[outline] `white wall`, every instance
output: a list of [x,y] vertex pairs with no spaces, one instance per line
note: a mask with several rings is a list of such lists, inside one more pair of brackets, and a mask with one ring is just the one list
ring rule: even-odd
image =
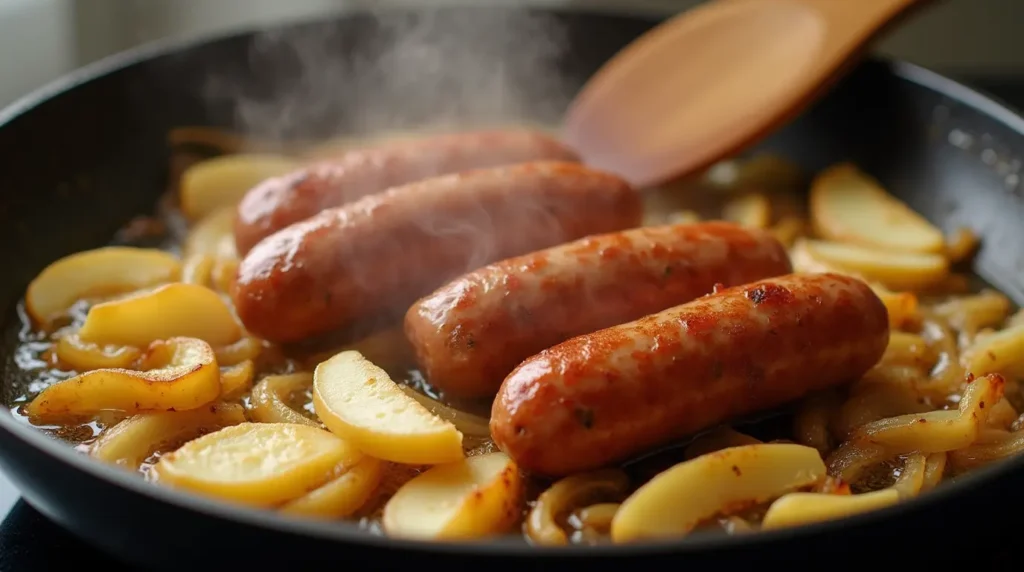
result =
[[70,0],[0,0],[0,84],[0,105],[15,99],[28,91],[73,68],[77,64],[73,46],[75,35]]

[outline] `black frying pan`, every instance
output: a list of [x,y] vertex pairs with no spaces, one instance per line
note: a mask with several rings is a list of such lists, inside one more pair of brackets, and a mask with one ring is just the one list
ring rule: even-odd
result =
[[[208,43],[157,46],[118,56],[62,80],[6,110],[0,117],[0,251],[4,255],[0,297],[12,325],[14,308],[30,279],[50,262],[71,252],[102,245],[133,215],[151,212],[167,181],[167,131],[182,125],[209,125],[240,129],[274,140],[414,126],[458,118],[470,123],[496,119],[554,122],[576,88],[612,54],[655,23],[651,20],[609,15],[490,9],[448,9],[428,12],[392,12],[382,18],[363,14],[293,27],[268,35],[244,34]],[[136,563],[167,568],[308,566],[316,562],[360,564],[365,567],[496,566],[619,568],[666,562],[674,566],[711,564],[726,570],[798,559],[830,567],[866,558],[881,566],[910,555],[919,566],[933,558],[947,563],[971,547],[991,552],[992,528],[1013,503],[1024,500],[1024,458],[986,469],[904,505],[839,522],[744,537],[694,537],[666,544],[624,547],[543,549],[509,541],[469,545],[412,543],[371,536],[346,523],[313,523],[223,504],[155,486],[91,459],[0,412],[0,466],[39,511],[103,549]],[[967,224],[984,235],[976,272],[1020,303],[1024,298],[1024,191],[1017,173],[1024,155],[1024,119],[963,86],[912,65],[871,60],[858,68],[815,107],[763,145],[815,170],[844,159],[858,164],[946,231]],[[12,351],[18,332],[10,326],[4,331],[0,400],[10,404],[21,379]],[[561,33],[564,50],[545,40],[553,29]],[[930,549],[911,548],[915,536],[929,539]],[[432,44],[434,54],[410,48]]]

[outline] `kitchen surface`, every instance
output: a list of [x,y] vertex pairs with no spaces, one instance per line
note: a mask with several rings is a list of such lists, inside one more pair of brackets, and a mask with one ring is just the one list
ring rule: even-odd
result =
[[[161,38],[217,35],[233,30],[319,16],[342,10],[398,4],[456,4],[460,3],[422,0],[408,2],[315,0],[69,0],[0,0],[0,51],[7,55],[0,59],[0,105],[5,105],[70,71],[117,52]],[[1024,19],[1024,0],[948,0],[887,36],[877,45],[877,52],[914,62],[963,79],[1018,108],[1024,108],[1024,49],[1020,49],[1020,29]],[[0,572],[56,570],[68,555],[73,555],[76,567],[94,564],[110,571],[122,569],[52,524],[20,500],[17,492],[0,472]],[[480,0],[461,4],[520,4],[565,6],[573,9],[624,10],[667,14],[699,4],[692,0],[653,0],[611,1],[559,0],[527,2]]]

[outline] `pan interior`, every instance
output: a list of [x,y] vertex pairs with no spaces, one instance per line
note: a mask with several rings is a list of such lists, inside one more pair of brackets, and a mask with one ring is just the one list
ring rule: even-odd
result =
[[[0,214],[0,235],[9,269],[0,294],[8,309],[3,336],[2,401],[10,407],[32,387],[25,370],[25,336],[17,304],[29,280],[48,263],[72,252],[104,244],[134,215],[154,212],[169,179],[167,133],[181,125],[213,125],[244,133],[273,145],[297,139],[466,124],[525,122],[551,124],[585,77],[652,22],[610,16],[470,9],[353,17],[330,23],[306,24],[275,33],[231,38],[141,63],[86,82],[9,121],[0,132],[0,150],[11,159],[2,177],[8,188],[26,190],[8,194]],[[1016,247],[1024,238],[1019,222],[1024,206],[1018,174],[1024,152],[1024,139],[1016,128],[972,108],[949,93],[940,93],[896,75],[888,64],[876,62],[863,66],[826,99],[759,148],[783,155],[810,172],[842,160],[855,162],[947,232],[964,225],[981,231],[984,247],[977,261],[977,273],[1021,303],[1024,256]],[[522,51],[523,37],[539,39],[536,47]]]

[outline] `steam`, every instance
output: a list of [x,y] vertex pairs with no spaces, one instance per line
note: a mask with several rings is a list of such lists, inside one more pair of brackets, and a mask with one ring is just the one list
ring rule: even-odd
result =
[[247,70],[256,82],[240,81],[237,69],[208,78],[207,98],[231,103],[237,128],[245,133],[275,140],[298,137],[372,134],[384,131],[449,130],[471,126],[517,123],[555,123],[575,89],[562,72],[559,65],[567,50],[566,34],[559,22],[544,13],[497,9],[493,10],[468,8],[418,12],[386,11],[357,13],[352,21],[339,27],[317,23],[261,33],[252,45]]
[[[509,124],[540,126],[556,125],[578,84],[561,69],[569,49],[563,24],[549,14],[516,10],[468,8],[433,11],[361,12],[339,26],[318,23],[263,33],[250,47],[247,70],[212,75],[207,86],[207,98],[231,104],[237,130],[261,140],[375,136],[384,133],[419,131],[453,131]],[[529,199],[530,193],[512,193],[501,206],[463,205],[456,216],[425,207],[417,216],[417,229],[459,260],[462,272],[472,271],[500,257],[524,253],[539,244],[554,245],[568,238],[552,205]],[[450,273],[458,268],[430,268],[429,261],[416,258],[417,246],[402,241],[400,233],[375,233],[372,245],[344,244],[333,254],[345,268],[346,279],[359,292],[380,290],[417,295],[397,309],[403,312],[415,298],[427,292],[411,292],[423,278],[438,278],[430,289],[455,276]],[[394,262],[376,265],[373,275],[353,266],[360,256],[345,256],[345,250],[365,247]],[[369,198],[351,209],[375,208]]]

